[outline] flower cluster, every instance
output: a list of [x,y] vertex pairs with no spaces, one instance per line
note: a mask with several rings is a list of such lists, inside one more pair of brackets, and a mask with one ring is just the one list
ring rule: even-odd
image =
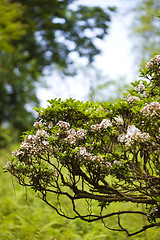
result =
[[83,129],[79,129],[76,134],[77,135],[77,139],[83,139],[84,138],[86,134],[86,130]]
[[68,137],[64,138],[64,141],[70,144],[71,144],[71,145],[76,143],[76,133],[75,129],[71,128],[73,129],[70,129],[66,132],[67,136]]
[[100,124],[96,124],[91,126],[91,131],[95,132],[101,130],[102,129],[106,129],[111,126],[112,126],[112,124],[110,120],[108,119],[103,119],[101,123]]
[[119,135],[118,140],[120,142],[125,143],[126,148],[127,147],[131,147],[135,142],[135,141],[140,142],[148,142],[150,139],[150,135],[147,133],[146,132],[142,133],[138,128],[133,125],[129,125],[127,131],[127,132],[128,133]]
[[36,128],[40,128],[39,127],[41,123],[42,122],[36,122],[32,125]]
[[49,145],[49,141],[48,143],[47,139],[49,136],[49,134],[44,130],[37,130],[36,134],[34,135],[30,135],[26,136],[19,149],[13,152],[13,156],[19,157],[17,156],[22,155],[24,155],[26,151],[30,153],[31,154],[36,154],[41,153],[41,151],[46,149]]
[[84,138],[86,134],[86,130],[82,129],[78,129],[77,131],[73,128],[70,129],[64,132],[65,134],[66,135],[67,135],[63,140],[68,143],[72,145],[74,145],[78,139],[79,140],[84,139]]
[[124,123],[123,119],[119,116],[115,117],[114,118],[116,125],[123,125]]
[[115,165],[120,165],[121,167],[122,163],[123,162],[116,160],[112,163]]
[[87,152],[86,148],[81,146],[79,150],[77,150],[77,156],[81,157],[87,160],[91,160],[92,158],[92,154]]
[[141,112],[144,116],[149,117],[158,117],[156,116],[160,115],[160,103],[158,102],[152,102],[149,104],[144,104],[146,105],[142,108]]
[[68,122],[63,121],[59,121],[57,124],[57,126],[60,126],[58,127],[63,128],[67,130],[69,129],[70,125]]
[[136,92],[143,92],[145,90],[145,86],[141,83],[140,83],[134,88]]
[[131,103],[135,102],[140,101],[140,98],[135,96],[131,96],[129,93],[127,96],[127,100],[130,104]]
[[160,55],[158,55],[154,56],[149,62],[148,61],[145,67],[148,69],[153,69],[154,66],[159,66],[160,64]]
[[112,168],[112,164],[111,163],[107,161],[99,155],[94,155],[94,156],[90,153],[87,152],[86,148],[81,146],[77,151],[77,155],[78,157],[82,157],[85,161],[86,159],[88,163],[88,160],[91,164],[91,162],[96,164],[95,166],[99,167],[98,166],[104,167],[108,169]]

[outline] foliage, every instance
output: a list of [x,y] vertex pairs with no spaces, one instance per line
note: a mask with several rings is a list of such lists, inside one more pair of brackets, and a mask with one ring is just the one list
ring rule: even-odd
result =
[[8,0],[0,0],[0,14],[1,18],[0,27],[0,51],[2,52],[9,53],[13,52],[14,49],[12,43],[13,40],[17,40],[21,38],[25,33],[25,24],[22,24],[20,20],[20,19],[22,15],[22,11],[19,4],[17,3],[10,3],[10,1]]
[[[159,155],[160,147],[159,143],[160,129],[160,100],[159,96],[160,78],[160,55],[157,55],[147,63],[146,67],[141,73],[142,80],[136,81],[131,89],[125,94],[125,98],[113,104],[108,103],[82,102],[70,99],[63,101],[55,99],[49,101],[50,105],[45,109],[41,108],[37,109],[38,115],[37,120],[34,124],[34,129],[30,132],[23,135],[24,139],[19,149],[13,152],[13,158],[6,164],[6,170],[18,179],[19,184],[33,189],[45,203],[52,207],[60,216],[64,216],[68,219],[81,219],[88,222],[93,222],[101,219],[106,227],[105,219],[110,217],[117,216],[117,220],[118,228],[109,227],[109,229],[124,232],[129,236],[135,235],[155,226],[160,226],[160,222],[156,219],[160,218],[160,201],[159,194],[160,168]],[[136,215],[144,217],[148,222],[140,229],[133,232],[129,232],[127,227],[124,227],[122,217],[126,214]],[[107,207],[112,203],[121,203],[145,204],[144,210],[118,210],[111,213],[106,212]],[[57,203],[53,202],[52,194],[57,196]],[[83,204],[87,206],[82,209],[78,207]],[[64,204],[66,199],[71,201],[66,205]],[[94,203],[97,207],[93,208]]]

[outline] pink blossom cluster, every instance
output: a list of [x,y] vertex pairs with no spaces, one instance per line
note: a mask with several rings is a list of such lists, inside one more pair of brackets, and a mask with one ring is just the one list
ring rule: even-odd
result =
[[91,160],[92,158],[92,154],[87,152],[86,148],[81,146],[79,150],[77,150],[77,155],[80,157],[82,157],[87,160]]
[[32,125],[36,128],[40,128],[39,127],[41,123],[42,122],[36,122]]
[[66,139],[65,137],[64,140],[64,141],[72,145],[76,143],[77,140],[80,140],[84,138],[86,134],[86,130],[82,129],[78,129],[77,131],[74,129],[72,128],[70,129],[65,132],[67,135]]
[[94,164],[99,164],[96,166],[100,165],[104,167],[105,166],[107,168],[111,168],[112,166],[112,164],[101,157],[102,156],[97,155],[93,156],[92,154],[87,152],[86,148],[81,146],[80,149],[77,150],[77,155],[80,157],[85,158],[83,159],[96,163]]
[[140,98],[135,96],[131,96],[129,93],[127,96],[127,101],[130,103],[137,102],[135,101],[140,101]]
[[67,133],[67,137],[63,139],[65,140],[64,141],[72,145],[76,143],[76,133],[75,129],[71,128],[73,129],[69,129],[66,133]]
[[123,119],[119,116],[115,117],[114,118],[116,125],[123,125],[124,123]]
[[145,86],[141,83],[140,83],[135,87],[135,91],[139,92],[143,92],[145,90]]
[[147,133],[146,132],[142,133],[138,128],[133,125],[129,125],[127,131],[127,132],[128,133],[119,135],[118,140],[120,142],[125,143],[126,148],[127,147],[131,147],[135,142],[135,141],[142,142],[146,142],[150,141],[150,135]]
[[111,126],[112,126],[112,124],[110,120],[108,119],[103,119],[101,123],[100,124],[96,124],[91,126],[91,131],[95,132],[101,130],[102,129],[106,129]]
[[49,134],[44,130],[37,130],[36,134],[34,135],[30,135],[26,136],[26,137],[20,146],[21,147],[17,150],[13,152],[13,156],[19,157],[17,156],[21,155],[24,156],[25,151],[29,151],[30,154],[34,154],[34,155],[39,153],[43,150],[45,150],[49,145],[49,141],[48,143],[47,139],[49,136]]
[[148,69],[152,69],[153,67],[157,65],[158,67],[160,64],[160,55],[158,55],[154,56],[149,62],[148,61],[145,67]]
[[63,128],[67,130],[69,129],[70,125],[68,122],[63,121],[59,121],[57,124],[57,126],[60,126],[58,127]]
[[123,162],[116,160],[113,162],[113,164],[118,165],[120,165],[121,167],[122,163]]
[[146,103],[142,109],[141,112],[144,116],[152,118],[150,117],[156,117],[160,115],[160,103],[158,102],[152,102],[149,104]]

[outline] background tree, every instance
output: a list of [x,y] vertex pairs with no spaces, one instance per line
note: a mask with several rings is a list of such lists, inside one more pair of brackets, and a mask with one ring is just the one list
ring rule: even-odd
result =
[[[160,226],[159,220],[160,216],[160,159],[159,155],[160,151],[160,94],[159,90],[160,84],[160,55],[157,55],[147,63],[146,67],[141,73],[142,80],[136,81],[131,89],[125,94],[125,98],[113,104],[108,103],[82,102],[70,99],[63,101],[55,99],[49,101],[50,105],[45,109],[39,108],[37,111],[39,115],[32,131],[24,135],[24,140],[17,151],[13,151],[13,158],[6,164],[6,170],[18,179],[18,183],[26,187],[32,188],[44,202],[53,208],[60,215],[70,219],[75,219],[79,218],[85,221],[90,222],[102,220],[104,226],[112,230],[124,232],[129,236],[132,236],[142,232],[149,228]],[[123,225],[122,216],[126,214],[142,216],[149,222],[145,224],[141,228],[134,232],[130,232],[127,226]],[[108,208],[111,203],[116,203],[118,208],[118,203],[133,203],[135,207],[124,211],[122,206],[117,211],[109,212]],[[113,216],[117,216],[117,227],[109,227],[105,220]],[[143,205],[142,210],[136,209],[137,205]],[[66,198],[70,201],[67,206],[64,203]],[[52,195],[57,195],[57,203]]]
[[134,3],[130,9],[128,10],[129,14],[132,13],[133,17],[132,25],[131,28],[133,40],[135,39],[134,44],[134,48],[136,51],[136,63],[138,60],[139,64],[139,65],[144,66],[145,62],[153,56],[153,53],[159,53],[160,39],[159,19],[160,7],[160,1],[158,0],[142,0],[138,1],[134,1]]
[[0,14],[1,18],[0,25],[0,51],[2,52],[9,53],[13,52],[14,49],[12,43],[13,40],[17,40],[21,38],[25,33],[25,24],[22,24],[20,20],[20,19],[22,15],[22,11],[19,3],[10,3],[10,1],[8,0],[0,0]]
[[[0,82],[1,86],[0,105],[1,114],[0,123],[9,122],[16,128],[18,127],[22,132],[32,121],[32,115],[30,111],[33,102],[36,107],[38,100],[36,96],[35,89],[36,84],[39,80],[40,76],[44,75],[46,69],[55,66],[57,67],[66,74],[71,74],[75,73],[73,66],[73,62],[72,53],[76,53],[81,57],[87,58],[90,63],[93,62],[95,56],[100,53],[94,41],[96,38],[103,39],[107,34],[109,22],[111,21],[110,15],[114,8],[108,8],[104,9],[97,7],[75,6],[72,4],[76,1],[71,0],[67,0],[60,1],[56,0],[28,1],[16,1],[12,0],[13,5],[6,1],[2,1],[2,6],[7,4],[12,7],[16,6],[15,11],[22,13],[19,15],[13,16],[13,22],[15,17],[18,22],[21,32],[18,35],[18,31],[12,38],[8,28],[14,29],[11,24],[9,26],[7,19],[4,25],[5,32],[8,33],[8,40],[10,35],[11,36],[10,47],[15,51],[7,54],[6,47],[1,45],[0,60],[0,76],[1,74]],[[25,29],[21,29],[22,25]]]

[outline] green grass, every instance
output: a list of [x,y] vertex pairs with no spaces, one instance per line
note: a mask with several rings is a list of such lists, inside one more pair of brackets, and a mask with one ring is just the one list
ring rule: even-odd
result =
[[[108,231],[100,221],[92,223],[87,223],[80,220],[68,220],[57,215],[55,211],[40,200],[32,190],[27,190],[17,184],[15,179],[11,177],[11,175],[7,173],[3,173],[3,168],[7,162],[7,158],[11,155],[11,149],[0,151],[0,197],[0,239],[3,240],[113,240],[126,240],[128,239],[124,233]],[[160,228],[153,228],[144,233],[128,238],[131,240],[159,240],[160,232]],[[137,216],[133,217],[129,216],[123,219],[123,224],[129,227],[130,230],[134,231],[141,225],[143,225],[143,219]],[[121,205],[113,204],[108,211],[116,211],[120,207],[122,211]],[[115,219],[112,218],[107,220],[107,224],[110,226],[114,225]],[[133,205],[126,204],[125,206],[133,210]]]

